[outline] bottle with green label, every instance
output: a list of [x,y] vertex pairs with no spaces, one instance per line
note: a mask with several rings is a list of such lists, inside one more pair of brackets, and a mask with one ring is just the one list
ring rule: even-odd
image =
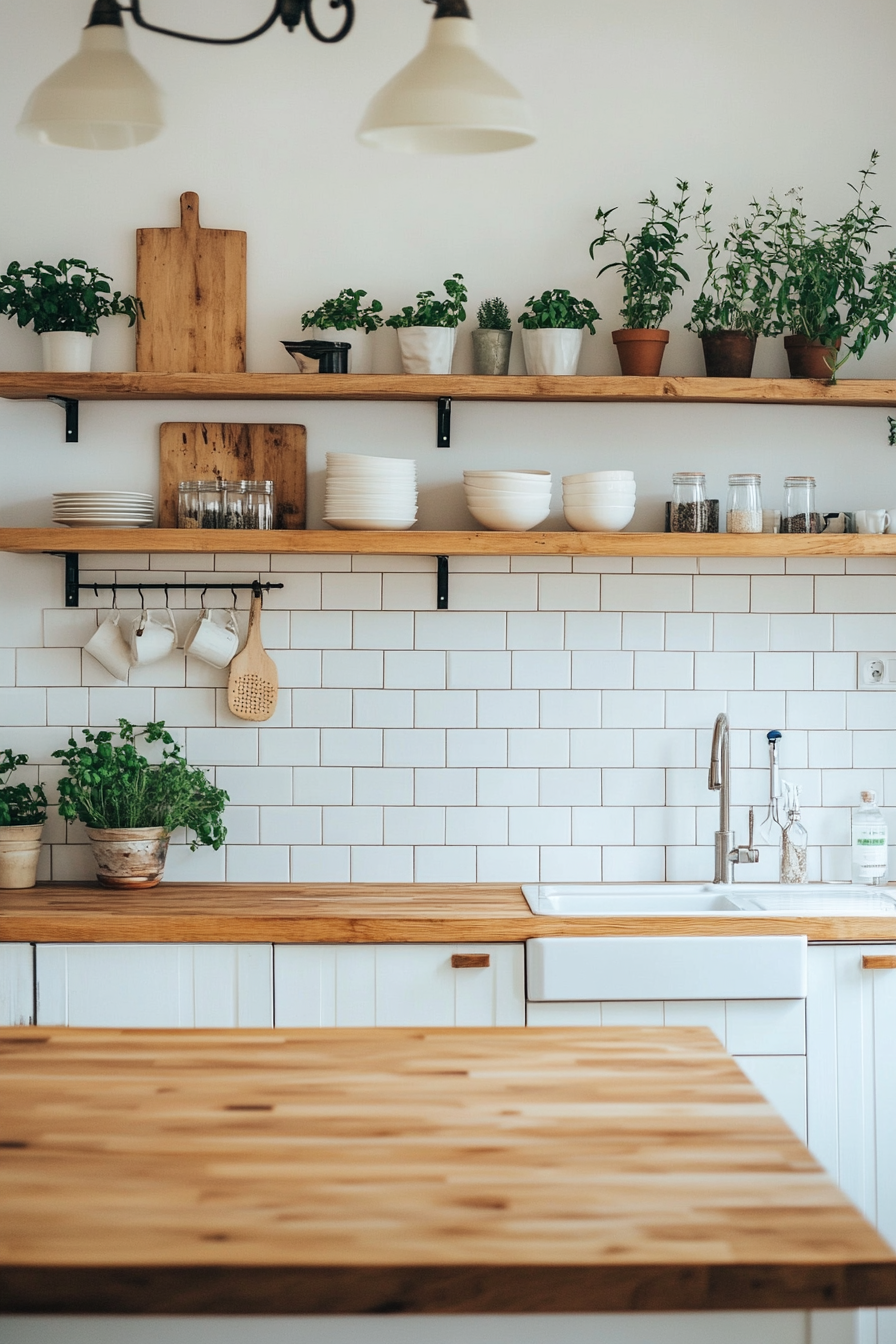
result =
[[888,868],[888,839],[887,826],[882,814],[876,805],[876,792],[863,790],[861,806],[853,810],[852,827],[852,881],[858,883],[881,885],[886,883]]

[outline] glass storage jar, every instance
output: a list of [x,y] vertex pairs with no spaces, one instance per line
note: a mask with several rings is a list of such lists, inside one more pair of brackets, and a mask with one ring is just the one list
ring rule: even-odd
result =
[[200,526],[205,529],[216,529],[222,527],[223,496],[220,482],[216,480],[203,480],[198,483]]
[[784,501],[780,527],[781,533],[819,533],[822,529],[822,520],[816,510],[815,495],[816,485],[815,478],[810,476],[790,476],[784,479]]
[[273,529],[275,518],[275,504],[274,483],[270,481],[243,481],[245,489],[243,524],[244,528],[267,530]]
[[178,487],[177,522],[177,528],[197,529],[201,527],[201,512],[200,489],[201,481],[180,481]]
[[762,533],[763,524],[761,494],[761,478],[759,474],[730,474],[727,502],[726,528],[728,533]]
[[705,482],[705,474],[696,472],[674,472],[670,518],[670,532],[702,533],[709,530]]
[[228,481],[222,483],[224,492],[224,519],[223,526],[228,529],[237,530],[245,528],[246,485],[245,481]]

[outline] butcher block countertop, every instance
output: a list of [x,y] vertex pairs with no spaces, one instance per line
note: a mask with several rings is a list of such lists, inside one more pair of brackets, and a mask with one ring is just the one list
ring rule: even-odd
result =
[[187,1314],[561,1312],[848,1308],[896,1303],[896,1255],[854,1208],[705,1028],[227,1031],[115,1031],[20,1028],[0,1032],[0,1299],[10,1312]]
[[28,890],[0,890],[0,942],[73,943],[135,942],[140,943],[270,943],[293,944],[521,942],[534,937],[631,936],[697,936],[802,934],[812,941],[896,941],[896,919],[883,916],[794,916],[757,913],[690,916],[649,915],[570,918],[533,916],[517,884],[220,884],[171,882],[141,893],[113,892],[93,884],[44,884]]

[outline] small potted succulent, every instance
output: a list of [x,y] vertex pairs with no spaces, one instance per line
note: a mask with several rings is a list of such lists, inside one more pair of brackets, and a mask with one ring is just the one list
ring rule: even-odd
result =
[[367,291],[344,288],[335,299],[325,300],[317,309],[310,309],[302,315],[302,330],[311,330],[318,340],[342,342],[350,338],[349,371],[358,374],[369,374],[373,365],[369,336],[383,324],[383,306],[376,298],[364,307],[360,300],[367,298]]
[[670,333],[661,324],[671,310],[675,292],[683,292],[681,281],[690,279],[680,264],[681,244],[689,236],[682,230],[686,219],[688,183],[680,179],[676,183],[678,197],[671,207],[662,206],[653,191],[640,204],[649,207],[648,217],[637,233],[621,235],[607,224],[616,207],[607,210],[599,209],[595,217],[603,230],[589,248],[593,259],[596,249],[612,243],[623,248],[623,260],[606,264],[599,272],[618,269],[623,281],[622,328],[612,332],[623,375],[657,376]]
[[464,306],[468,297],[461,273],[454,273],[453,277],[444,281],[446,300],[436,300],[432,290],[417,293],[417,307],[405,306],[400,313],[390,316],[386,321],[386,325],[397,330],[404,372],[408,374],[450,374],[458,325],[466,316]]
[[[780,328],[789,332],[784,341],[792,377],[824,378],[833,383],[838,369],[853,354],[860,360],[873,340],[881,336],[887,339],[896,313],[896,248],[872,266],[868,260],[874,237],[888,226],[878,205],[865,200],[870,178],[874,176],[878,152],[873,151],[869,165],[860,175],[853,206],[836,222],[808,224],[800,194],[791,191],[793,202],[789,209],[776,204],[776,257],[782,277],[776,305]],[[837,356],[843,344],[846,353]]]
[[14,260],[0,278],[0,312],[23,328],[31,324],[42,340],[44,372],[90,372],[92,357],[92,338],[98,333],[100,320],[113,316],[127,316],[132,327],[143,310],[139,298],[111,290],[110,277],[80,259],[61,259],[55,267],[39,261],[25,268]]
[[711,219],[711,184],[707,184],[704,205],[695,213],[694,221],[701,248],[707,253],[707,269],[700,294],[693,304],[691,318],[684,326],[699,335],[702,341],[707,377],[751,377],[757,337],[777,334],[780,329],[776,319],[778,280],[774,257],[773,238],[776,214],[773,201],[764,208],[754,199],[742,222],[735,217],[721,243],[713,237]]
[[477,312],[478,328],[472,332],[473,358],[473,374],[478,375],[508,375],[512,338],[512,330],[507,306],[501,298],[483,300]]
[[39,784],[29,785],[23,782],[14,785],[6,782],[16,769],[29,763],[27,755],[15,754],[7,747],[0,756],[0,888],[29,888],[35,885],[41,846],[41,834],[47,815],[47,799],[43,787]]
[[[120,745],[113,745],[113,732],[83,730],[84,746],[69,738],[68,749],[52,753],[68,767],[59,784],[59,814],[66,820],[80,820],[86,825],[101,885],[114,888],[149,888],[161,882],[171,833],[182,826],[194,832],[191,850],[207,844],[217,851],[223,844],[227,833],[221,819],[229,795],[213,785],[202,769],[189,766],[163,722],[151,723],[138,730],[121,718],[118,731]],[[146,745],[161,744],[159,759],[153,764],[136,749],[140,737]]]
[[543,291],[540,297],[531,296],[518,320],[522,325],[523,350],[528,375],[575,375],[578,366],[585,327],[594,335],[594,323],[601,319],[591,300],[574,298],[566,288]]

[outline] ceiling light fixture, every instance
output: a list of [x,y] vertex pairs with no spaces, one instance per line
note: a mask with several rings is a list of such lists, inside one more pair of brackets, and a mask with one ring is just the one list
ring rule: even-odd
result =
[[494,152],[525,146],[536,140],[530,112],[519,92],[478,55],[478,34],[466,0],[425,0],[437,6],[424,50],[398,73],[372,100],[357,133],[360,141],[368,146],[408,153],[465,154]]
[[215,45],[238,45],[262,35],[280,18],[291,33],[304,19],[313,37],[326,44],[340,41],[350,32],[354,19],[354,0],[330,0],[330,8],[346,10],[341,27],[330,36],[319,31],[312,14],[312,0],[278,0],[266,21],[248,34],[234,38],[210,38],[159,27],[143,18],[140,0],[124,5],[117,0],[95,0],[87,27],[83,30],[79,52],[40,84],[29,99],[17,129],[43,143],[102,150],[128,148],[155,138],[164,127],[159,87],[129,52],[122,15],[130,12],[135,23],[146,30],[184,40]]

